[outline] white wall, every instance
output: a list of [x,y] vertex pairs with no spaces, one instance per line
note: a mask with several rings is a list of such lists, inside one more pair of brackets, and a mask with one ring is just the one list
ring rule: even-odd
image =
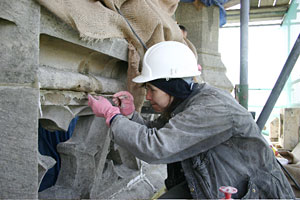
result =
[[[273,88],[278,78],[288,56],[288,38],[285,30],[280,25],[274,25],[272,26],[261,26],[249,27],[248,40],[249,38],[248,63],[248,80],[249,88],[248,111],[256,111],[256,119],[258,119],[259,115],[269,96],[272,88]],[[221,57],[227,69],[227,76],[234,85],[239,84],[240,68],[240,27],[235,28],[221,28],[219,36],[219,50],[221,54]],[[279,115],[280,107],[286,107],[289,103],[286,89],[283,90],[267,123],[266,122],[267,128],[270,120]],[[299,65],[294,68],[292,73],[299,74]]]

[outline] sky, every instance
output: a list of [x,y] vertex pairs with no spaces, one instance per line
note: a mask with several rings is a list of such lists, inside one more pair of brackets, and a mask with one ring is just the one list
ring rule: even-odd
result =
[[[249,27],[248,34],[248,84],[249,88],[248,101],[248,110],[256,112],[256,121],[270,94],[271,90],[274,86],[286,61],[288,56],[287,37],[286,31],[278,25],[274,25],[272,26],[261,26]],[[222,61],[227,69],[226,75],[234,85],[239,84],[240,74],[240,27],[235,28],[221,28],[219,32],[219,53],[220,51]],[[283,90],[278,100],[272,114],[273,118],[279,115],[280,107],[288,105],[287,91]],[[292,73],[297,75],[299,70],[299,64],[294,69]]]

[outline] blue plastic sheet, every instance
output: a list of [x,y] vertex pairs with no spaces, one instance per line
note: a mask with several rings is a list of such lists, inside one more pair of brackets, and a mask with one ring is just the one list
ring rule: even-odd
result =
[[56,160],[56,164],[50,169],[47,172],[43,178],[43,179],[40,185],[39,192],[40,192],[54,185],[57,179],[58,175],[60,169],[61,161],[59,154],[57,151],[56,147],[60,142],[64,142],[71,138],[73,132],[78,119],[78,117],[75,117],[70,123],[69,127],[67,131],[56,131],[52,132],[45,129],[39,123],[38,134],[38,149],[40,153],[40,154],[52,157]]
[[[220,9],[220,27],[222,27],[225,23],[226,25],[226,12],[223,6],[228,0],[201,0],[201,1],[204,5],[208,7],[212,5],[215,5],[219,7]],[[190,3],[196,1],[194,0],[180,0],[181,2]]]

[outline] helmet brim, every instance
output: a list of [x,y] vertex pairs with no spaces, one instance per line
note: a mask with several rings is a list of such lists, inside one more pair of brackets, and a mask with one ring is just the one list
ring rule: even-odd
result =
[[[159,77],[153,78],[149,78],[149,76],[146,76],[140,75],[132,79],[133,82],[138,83],[145,83],[156,79],[165,78],[166,80],[166,77]],[[175,78],[179,78],[194,77],[201,75],[201,74],[200,70],[199,72],[197,72],[192,75],[182,76],[184,77],[180,76],[178,77],[176,76],[172,77],[168,77],[171,79]]]
[[138,76],[132,79],[133,82],[138,83],[145,83],[150,81],[153,80],[148,77],[141,75]]

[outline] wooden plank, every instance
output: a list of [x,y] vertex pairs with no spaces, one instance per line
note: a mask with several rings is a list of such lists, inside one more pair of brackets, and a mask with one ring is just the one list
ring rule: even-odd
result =
[[[251,14],[264,13],[268,13],[272,15],[274,13],[281,12],[279,13],[286,12],[287,12],[288,8],[289,7],[283,6],[276,6],[278,7],[274,7],[258,8],[254,9],[254,8],[250,10],[250,16]],[[234,15],[240,15],[240,10],[238,9],[236,10],[229,10],[225,13],[227,13],[227,17]]]
[[261,0],[260,7],[268,7],[273,6],[273,4],[275,0]]
[[276,2],[275,6],[285,5],[289,5],[289,1],[291,0],[276,0]]
[[224,8],[227,9],[236,5],[240,4],[240,0],[232,0],[228,1],[228,2],[224,4]]
[[[269,16],[262,17],[256,18],[258,17],[252,17],[250,16],[249,22],[260,22],[273,21],[282,20],[282,16],[275,16],[267,17]],[[238,18],[228,18],[227,21],[226,25],[227,23],[227,25],[233,23],[239,23],[240,21],[240,19]]]

